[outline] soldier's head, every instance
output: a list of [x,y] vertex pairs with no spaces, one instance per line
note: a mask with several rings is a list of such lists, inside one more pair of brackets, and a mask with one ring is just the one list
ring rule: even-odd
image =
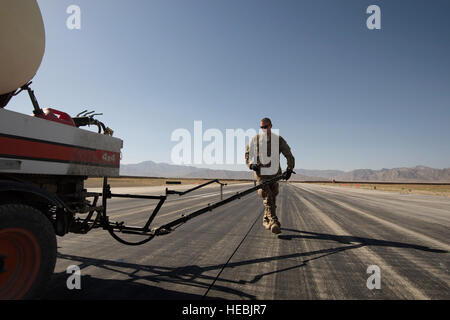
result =
[[270,134],[272,126],[271,120],[268,118],[264,118],[261,120],[260,127],[263,131],[263,132],[267,132],[267,134]]

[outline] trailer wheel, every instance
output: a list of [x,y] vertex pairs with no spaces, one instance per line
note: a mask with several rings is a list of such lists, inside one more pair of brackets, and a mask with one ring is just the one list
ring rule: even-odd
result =
[[6,205],[0,205],[0,300],[9,299],[31,299],[38,298],[43,292],[50,278],[53,273],[56,261],[56,236],[52,225],[48,218],[44,216],[41,212],[32,207],[18,204],[8,204]]

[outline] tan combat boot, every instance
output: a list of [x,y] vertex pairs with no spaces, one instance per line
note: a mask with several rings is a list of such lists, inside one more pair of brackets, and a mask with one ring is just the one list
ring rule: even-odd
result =
[[281,233],[281,229],[280,224],[278,221],[275,221],[271,223],[270,228],[271,232],[275,234],[279,234]]

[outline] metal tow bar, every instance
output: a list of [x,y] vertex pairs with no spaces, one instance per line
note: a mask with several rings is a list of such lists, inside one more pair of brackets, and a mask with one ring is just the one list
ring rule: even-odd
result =
[[[108,231],[114,239],[126,245],[137,246],[148,242],[156,236],[164,235],[173,231],[173,228],[185,223],[191,219],[222,206],[228,203],[238,199],[285,178],[283,174],[246,190],[237,193],[223,200],[222,189],[225,184],[216,179],[205,183],[183,192],[175,191],[166,189],[166,195],[160,196],[137,195],[123,194],[112,194],[110,190],[110,185],[108,185],[106,176],[104,177],[102,199],[102,207],[100,219],[100,226]],[[150,225],[163,205],[169,194],[177,194],[181,196],[188,193],[213,183],[218,183],[221,187],[221,201],[207,206],[157,228],[151,230]],[[114,198],[147,199],[159,200],[159,202],[148,219],[144,227],[125,226],[123,222],[110,222],[107,213],[107,199]],[[119,237],[115,232],[145,236],[148,237],[143,240],[135,242],[130,242]]]

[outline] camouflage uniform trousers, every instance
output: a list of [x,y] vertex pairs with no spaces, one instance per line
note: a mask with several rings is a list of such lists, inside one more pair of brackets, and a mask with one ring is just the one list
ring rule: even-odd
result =
[[[281,227],[276,214],[276,197],[279,192],[279,183],[278,182],[268,185],[263,188],[258,190],[258,194],[263,198],[264,209],[265,207],[264,214],[263,223],[268,223],[269,226],[276,224]],[[259,184],[264,182],[264,180],[258,179],[257,183]]]

